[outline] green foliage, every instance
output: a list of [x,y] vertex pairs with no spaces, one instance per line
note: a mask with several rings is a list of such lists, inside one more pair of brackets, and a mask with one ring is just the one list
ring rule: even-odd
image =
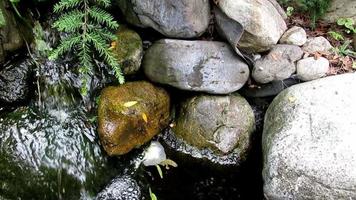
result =
[[343,56],[352,56],[352,57],[356,56],[356,52],[352,51],[349,47],[351,43],[351,40],[346,40],[343,44],[336,48],[334,48],[334,50],[338,55]]
[[158,200],[156,196],[152,191],[150,187],[149,189],[149,193],[151,200]]
[[325,14],[327,10],[330,6],[331,0],[279,0],[280,3],[285,6],[289,6],[294,7],[297,11],[301,12],[305,12],[309,14],[311,17],[312,22],[311,26],[315,27],[315,22]]
[[344,40],[344,36],[340,33],[335,31],[329,31],[328,34],[336,40],[340,41]]
[[74,52],[78,57],[81,65],[79,71],[82,76],[82,88],[81,93],[86,96],[87,90],[86,84],[87,86],[88,77],[91,73],[93,69],[95,56],[97,56],[113,69],[120,84],[124,83],[124,79],[119,64],[108,44],[117,38],[112,32],[112,31],[117,29],[119,25],[109,13],[101,7],[107,8],[111,4],[111,0],[59,0],[61,1],[54,6],[54,13],[62,14],[53,25],[53,27],[62,32],[68,33],[67,37],[63,38],[57,48],[53,50],[49,57],[53,61],[68,52]]
[[286,13],[288,17],[292,16],[294,11],[294,7],[290,6],[287,7],[287,12]]
[[5,17],[2,10],[0,8],[0,28],[4,27],[6,24]]
[[352,18],[341,18],[337,20],[337,24],[340,26],[342,26],[347,29],[344,31],[349,34],[352,33],[356,33],[356,28],[354,26],[354,22]]

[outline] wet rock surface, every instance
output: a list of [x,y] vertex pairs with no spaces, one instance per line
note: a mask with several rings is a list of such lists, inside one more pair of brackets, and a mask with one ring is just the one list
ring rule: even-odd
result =
[[176,124],[172,129],[175,134],[191,145],[199,149],[211,149],[215,154],[219,155],[227,154],[233,152],[240,153],[239,157],[244,157],[250,145],[249,144],[251,135],[255,127],[255,119],[252,109],[246,100],[242,97],[238,95],[222,96],[203,96],[205,95],[191,98],[187,100],[182,104],[177,116]]
[[321,79],[293,86],[284,91],[275,98],[266,113],[262,140],[264,167],[263,171],[264,185],[264,192],[267,199],[351,199],[356,198],[356,149],[354,143],[356,136],[354,132],[356,125],[355,121],[356,113],[355,101],[356,93],[352,92],[356,90],[356,74],[346,74]]
[[20,102],[26,101],[28,97],[30,89],[30,81],[33,63],[28,60],[19,59],[21,60],[4,65],[3,69],[0,70],[0,103],[7,104],[12,104]]
[[65,199],[74,200],[82,198],[86,199],[92,197],[101,189],[102,185],[107,183],[116,172],[115,167],[111,167],[107,157],[102,152],[97,142],[94,129],[90,124],[82,113],[78,111],[69,112],[52,110],[48,113],[43,113],[26,107],[21,108],[10,114],[0,117],[0,199]]
[[191,38],[199,36],[208,28],[210,17],[210,6],[208,0],[142,0],[130,0],[128,1],[117,1],[128,22],[141,27],[150,27],[158,31],[167,37],[180,38]]
[[101,94],[98,110],[98,121],[99,125],[98,130],[102,145],[108,154],[112,156],[125,154],[135,148],[140,146],[148,141],[168,125],[170,112],[170,99],[166,91],[161,88],[153,86],[150,82],[141,81],[139,82],[130,82],[120,86],[116,87],[111,86],[104,89]]
[[155,82],[169,85],[184,90],[205,92],[215,94],[227,94],[235,91],[241,88],[245,83],[249,76],[249,71],[248,67],[235,53],[228,44],[220,42],[198,41],[191,41],[164,39],[154,43],[147,51],[144,57],[143,66],[146,76],[151,80]]
[[289,78],[296,70],[296,61],[302,58],[303,52],[301,48],[297,46],[293,45],[285,45],[279,44],[274,47],[268,54],[255,62],[252,74],[253,79],[260,83],[267,83],[273,81],[283,80]]
[[120,65],[122,67],[124,75],[129,75],[134,74],[140,69],[142,57],[143,57],[143,52],[142,41],[139,35],[134,31],[124,26],[120,26],[120,27],[116,35],[118,39],[117,39],[115,44],[114,53],[116,56]]
[[219,0],[218,6],[221,10],[224,13],[230,18],[241,24],[245,30],[244,34],[239,42],[239,47],[249,53],[256,52],[261,52],[269,50],[273,45],[277,44],[278,41],[287,28],[286,24],[283,18],[279,12],[280,9],[276,8],[272,2],[267,0],[254,0],[250,1],[244,0],[240,1],[228,0]]

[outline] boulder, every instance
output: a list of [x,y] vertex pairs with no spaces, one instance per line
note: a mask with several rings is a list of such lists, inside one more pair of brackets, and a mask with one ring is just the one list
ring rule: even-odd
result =
[[0,199],[42,199],[46,200],[57,199],[66,199],[70,200],[85,199],[89,199],[94,196],[100,191],[101,187],[113,178],[119,170],[118,166],[113,167],[109,163],[108,157],[102,154],[102,150],[96,140],[94,128],[82,112],[74,108],[69,112],[62,110],[53,110],[49,113],[45,112],[38,113],[36,109],[22,107],[13,112],[0,117]]
[[169,122],[170,106],[170,99],[166,91],[147,82],[143,81],[137,82],[130,82],[117,87],[110,86],[102,90],[98,110],[98,121],[99,125],[98,130],[101,142],[105,150],[110,156],[121,155],[127,153],[133,149],[142,145],[150,140],[154,136],[167,126]]
[[119,62],[119,63],[122,68],[124,74],[127,75],[131,75],[136,73],[139,69],[141,65],[141,61],[143,56],[143,52],[142,41],[139,35],[134,31],[124,26],[120,26],[120,27],[116,35],[117,37],[116,43],[114,45],[114,53]]
[[287,44],[301,46],[305,44],[307,40],[307,36],[306,32],[303,28],[296,26],[294,26],[286,31],[282,36],[280,40],[280,43],[285,44]]
[[248,67],[235,53],[227,44],[221,42],[201,41],[191,41],[164,39],[156,42],[148,49],[144,57],[143,64],[144,72],[149,79],[155,82],[169,85],[184,90],[205,92],[215,94],[227,94],[238,90],[247,82],[249,75],[249,71]]
[[129,0],[125,1],[117,0],[119,6],[128,22],[141,27],[150,27],[168,37],[181,38],[191,38],[200,36],[208,27],[210,19],[210,6],[208,0]]
[[173,131],[179,138],[181,138],[189,144],[200,149],[209,149],[218,155],[224,155],[236,151],[240,153],[239,157],[244,157],[250,145],[250,137],[255,127],[255,121],[253,112],[251,107],[245,99],[239,95],[221,96],[207,96],[203,95],[191,98],[185,101],[181,106]]
[[306,43],[304,44],[302,48],[305,52],[310,53],[322,52],[326,52],[332,49],[332,46],[329,41],[325,38],[321,36],[317,37],[314,37],[308,38]]
[[24,101],[27,99],[30,89],[30,81],[33,62],[32,64],[30,60],[24,60],[16,58],[16,61],[6,64],[2,70],[0,70],[0,102],[6,104],[12,104]]
[[317,79],[322,77],[326,75],[329,70],[329,61],[325,58],[321,57],[316,59],[314,57],[310,57],[298,61],[297,64],[297,75],[299,79],[305,81],[309,81]]
[[252,72],[252,76],[254,80],[260,83],[268,83],[268,82],[281,80],[289,78],[296,70],[296,61],[302,58],[303,52],[300,47],[293,45],[285,45],[279,44],[274,47],[269,53],[269,54],[256,61]]
[[329,77],[293,86],[285,90],[277,96],[269,107],[266,114],[262,140],[263,150],[263,168],[264,192],[266,199],[274,200],[285,199],[356,199],[356,148],[355,144],[356,136],[355,132],[356,126],[356,92],[356,73]]
[[331,5],[330,7],[324,16],[323,19],[328,22],[332,23],[337,21],[338,19],[343,18],[352,18],[356,23],[356,1],[352,0],[333,0],[331,1]]
[[[271,3],[271,1],[267,0],[218,0],[218,7],[230,18],[240,23],[243,27],[245,31],[240,40],[238,46],[248,53],[263,52],[268,50],[279,41],[280,38],[287,28],[286,24],[283,18],[279,12],[279,9],[274,6],[275,3]],[[228,32],[226,35],[230,35]]]

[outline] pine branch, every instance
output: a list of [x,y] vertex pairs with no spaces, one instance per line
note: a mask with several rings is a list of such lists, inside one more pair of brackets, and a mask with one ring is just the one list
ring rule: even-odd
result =
[[65,10],[77,8],[78,6],[82,4],[82,1],[80,0],[61,0],[59,3],[55,4],[54,8],[54,12],[56,13],[60,13],[64,11]]
[[111,29],[116,29],[120,26],[118,24],[110,14],[104,10],[103,10],[98,7],[94,7],[89,10],[89,15],[95,19],[98,22],[106,26]]
[[60,45],[54,50],[51,53],[49,57],[50,60],[55,60],[59,57],[63,55],[65,53],[73,49],[76,45],[80,44],[82,38],[81,35],[77,34],[69,36],[62,40],[61,41]]
[[75,32],[79,30],[82,26],[84,14],[78,10],[74,10],[63,15],[53,24],[53,27],[62,32]]

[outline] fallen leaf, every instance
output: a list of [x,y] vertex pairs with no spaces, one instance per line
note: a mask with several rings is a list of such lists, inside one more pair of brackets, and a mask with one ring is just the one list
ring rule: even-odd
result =
[[116,48],[117,44],[116,41],[113,41],[113,43],[112,41],[109,49],[111,50],[115,48]]
[[148,119],[146,114],[144,113],[142,113],[142,117],[145,122],[148,123]]
[[126,107],[131,107],[137,104],[139,102],[135,101],[129,101],[123,104],[125,108]]
[[296,101],[296,97],[292,96],[291,95],[288,99],[290,103],[291,102],[292,103]]

